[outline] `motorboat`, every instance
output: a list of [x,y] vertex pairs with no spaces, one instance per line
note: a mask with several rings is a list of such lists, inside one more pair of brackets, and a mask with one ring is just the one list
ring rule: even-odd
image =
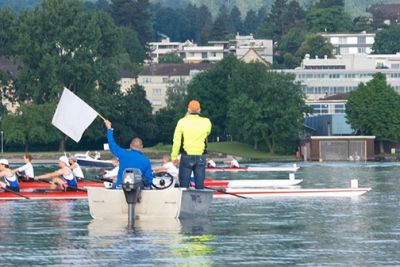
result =
[[100,157],[101,157],[100,153],[96,151],[94,156],[93,157],[91,156],[89,151],[88,151],[84,154],[78,153],[73,156],[77,159],[78,164],[82,167],[93,168],[110,168],[114,167],[111,160],[101,160]]

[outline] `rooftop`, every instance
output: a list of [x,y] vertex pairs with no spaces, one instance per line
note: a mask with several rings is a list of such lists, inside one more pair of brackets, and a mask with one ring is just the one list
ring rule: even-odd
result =
[[152,64],[144,67],[143,71],[138,75],[143,76],[189,76],[191,71],[195,70],[199,70],[201,71],[209,69],[215,66],[214,64],[205,63],[197,64],[187,64],[181,63],[183,64]]

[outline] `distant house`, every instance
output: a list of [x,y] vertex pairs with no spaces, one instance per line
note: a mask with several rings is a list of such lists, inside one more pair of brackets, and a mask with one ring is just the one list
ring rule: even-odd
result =
[[239,59],[244,62],[247,63],[251,63],[258,62],[263,64],[270,68],[272,67],[272,64],[259,55],[255,49],[251,48],[240,58]]
[[400,4],[375,4],[373,5],[372,5],[367,8],[367,12],[368,12],[372,14],[378,14],[384,18],[385,22],[385,23],[390,24],[397,23],[399,18],[400,18]]
[[142,85],[146,91],[146,95],[147,99],[151,102],[154,112],[155,112],[164,107],[166,107],[167,93],[167,89],[175,83],[180,82],[188,82],[196,75],[201,72],[209,69],[215,66],[214,64],[184,64],[152,64],[144,67],[143,71],[139,74],[138,79],[138,84]]
[[[0,71],[9,75],[14,76],[16,75],[18,70],[20,66],[15,60],[16,59],[1,56],[0,59]],[[1,90],[1,104],[5,106],[7,110],[13,112],[20,106],[16,103],[11,103],[3,94],[4,90]],[[13,84],[9,81],[5,81],[1,80],[0,83],[1,86],[6,87],[13,88]],[[3,89],[5,88],[0,88]]]
[[263,58],[265,62],[268,62],[271,66],[273,62],[273,41],[269,39],[256,39],[251,35],[242,35],[237,34],[234,40],[230,40],[233,44],[230,49],[231,52],[235,54],[238,59],[241,59],[245,55],[251,50],[255,51],[258,55]]
[[159,61],[159,57],[166,54],[173,53],[180,56],[184,56],[184,47],[188,47],[195,46],[193,43],[188,40],[185,42],[171,42],[169,38],[164,38],[166,39],[161,40],[161,42],[152,42],[148,43],[149,48],[150,52],[149,54],[151,59],[151,62],[156,63],[160,62]]
[[363,32],[359,33],[320,33],[320,35],[326,38],[334,47],[333,55],[359,54],[362,53],[366,54],[370,54],[372,51],[372,47],[374,43],[375,39],[375,33],[370,33]]
[[198,46],[184,47],[183,51],[184,53],[184,57],[183,59],[185,63],[195,64],[200,63],[214,63],[220,61],[224,58],[224,48],[221,44],[221,46]]

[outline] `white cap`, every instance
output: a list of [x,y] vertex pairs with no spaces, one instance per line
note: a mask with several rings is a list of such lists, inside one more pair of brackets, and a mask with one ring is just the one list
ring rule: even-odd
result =
[[0,159],[0,164],[5,165],[9,165],[9,163],[7,159]]
[[59,159],[59,161],[64,162],[67,166],[71,165],[69,163],[69,161],[68,157],[64,156],[61,156]]

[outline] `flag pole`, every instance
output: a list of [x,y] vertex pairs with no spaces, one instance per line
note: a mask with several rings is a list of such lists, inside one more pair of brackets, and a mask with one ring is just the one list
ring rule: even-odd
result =
[[106,120],[103,116],[98,113],[98,115],[103,121],[107,121]]

